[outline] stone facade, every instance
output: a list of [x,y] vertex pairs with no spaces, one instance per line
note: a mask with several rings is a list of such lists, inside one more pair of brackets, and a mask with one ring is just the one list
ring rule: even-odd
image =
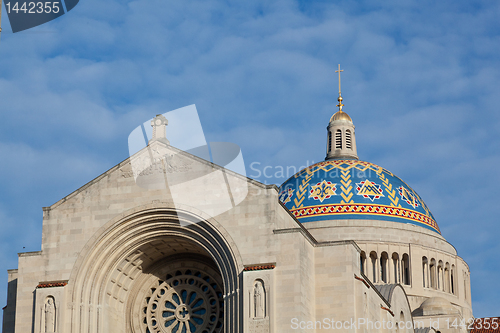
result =
[[[96,333],[132,333],[189,331],[204,332],[317,332],[335,328],[348,332],[394,331],[398,321],[412,322],[424,300],[439,296],[454,305],[447,316],[436,310],[438,316],[467,318],[471,314],[469,285],[460,279],[469,273],[468,267],[442,236],[420,227],[385,221],[321,221],[301,224],[278,199],[278,187],[265,185],[178,150],[163,142],[151,142],[148,149],[157,145],[169,156],[177,156],[181,168],[165,168],[164,172],[177,172],[180,180],[187,173],[196,174],[198,181],[181,181],[185,197],[201,206],[177,201],[168,186],[153,186],[161,175],[152,170],[143,181],[149,186],[139,186],[134,176],[134,155],[51,206],[43,209],[42,249],[38,252],[19,254],[19,269],[9,271],[8,305],[4,308],[3,333],[89,332]],[[422,257],[454,265],[456,286],[453,292],[423,285]],[[234,204],[243,185],[246,193],[242,201],[225,210],[205,200],[229,189]],[[385,277],[381,278],[379,257],[384,253],[397,255],[395,271],[388,266]],[[407,281],[401,281],[401,264],[404,254],[407,261]],[[207,180],[202,175],[221,174],[226,181],[220,183]],[[377,254],[371,271],[366,261],[371,252]],[[427,307],[420,316],[430,319]],[[413,327],[401,331],[413,332]]]

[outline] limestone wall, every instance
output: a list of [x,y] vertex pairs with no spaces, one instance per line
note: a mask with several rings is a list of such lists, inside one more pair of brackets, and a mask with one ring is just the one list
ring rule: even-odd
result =
[[[162,188],[154,178],[159,174],[143,180],[150,188],[138,186],[134,179],[130,160],[126,160],[55,204],[43,210],[42,252],[20,254],[17,278],[16,333],[40,333],[48,319],[58,330],[64,332],[138,332],[142,321],[130,320],[142,302],[135,295],[146,295],[149,286],[143,285],[144,281],[154,281],[158,263],[186,255],[209,258],[220,271],[224,287],[224,325],[229,332],[289,332],[293,320],[313,322],[332,316],[347,320],[365,318],[375,321],[387,318],[395,321],[391,308],[369,282],[365,282],[360,264],[361,251],[394,251],[412,256],[421,256],[410,247],[415,237],[425,236],[423,245],[452,257],[454,249],[440,236],[430,237],[427,232],[417,233],[405,224],[398,230],[379,222],[380,230],[375,233],[348,225],[332,228],[316,224],[300,225],[279,202],[277,189],[229,172],[222,172],[220,167],[194,157],[183,155],[178,165],[200,177],[183,182],[182,204],[171,188]],[[224,210],[224,201],[211,201],[229,188],[232,192],[232,209]],[[248,193],[243,201],[233,204],[243,186]],[[354,235],[362,236],[360,246],[350,241],[342,241]],[[390,232],[392,243],[383,244],[382,234]],[[224,182],[202,177],[216,172]],[[416,272],[412,265],[411,280],[417,281]],[[312,332],[309,328],[298,328],[297,332]],[[465,265],[457,260],[457,271]]]
[[[401,283],[404,287],[409,299],[412,311],[418,308],[422,302],[431,297],[443,297],[456,307],[464,318],[472,317],[470,282],[470,270],[464,260],[458,256],[455,248],[440,235],[433,231],[415,225],[375,220],[339,220],[335,221],[308,222],[303,224],[313,236],[322,241],[328,241],[354,239],[362,250],[361,256],[365,257],[363,271],[373,283]],[[423,263],[427,259],[427,266]],[[431,270],[431,263],[435,266]],[[384,273],[381,266],[385,267]]]
[[[41,330],[42,324],[34,322],[42,320],[44,313],[41,307],[44,300],[54,297],[58,305],[57,326],[66,332],[98,331],[99,321],[106,310],[110,313],[126,313],[108,309],[127,308],[128,291],[136,287],[128,277],[135,276],[133,281],[139,281],[140,275],[133,275],[147,267],[145,259],[159,254],[158,245],[139,244],[141,239],[132,240],[127,233],[128,216],[140,216],[142,210],[148,210],[148,222],[141,223],[143,230],[163,228],[162,218],[154,219],[155,210],[181,208],[194,216],[199,216],[213,228],[227,244],[241,277],[245,266],[271,263],[275,265],[270,282],[276,318],[289,324],[291,316],[313,317],[315,305],[314,280],[314,248],[297,223],[279,203],[276,187],[267,186],[232,173],[226,173],[228,183],[244,182],[248,189],[246,199],[233,208],[214,217],[204,212],[202,208],[173,202],[171,193],[164,189],[144,189],[135,183],[129,160],[123,162],[50,207],[44,208],[43,219],[42,252],[20,254],[17,292],[16,333],[31,333],[33,329]],[[184,190],[194,202],[204,198],[218,195],[218,190],[227,189],[227,184],[199,184],[191,181]],[[189,162],[193,169],[201,174],[207,174],[221,169],[210,163],[195,158]],[[141,251],[142,264],[126,274],[116,275],[137,251]],[[59,287],[54,296],[48,290],[37,291],[37,284],[52,281],[67,281],[67,286]],[[238,327],[243,320],[240,314],[228,319],[227,325]],[[75,290],[84,295],[84,305],[74,301]],[[100,267],[101,273],[90,273],[98,267],[85,266],[100,263],[110,266]],[[113,239],[106,235],[114,230],[123,230]],[[235,309],[239,307],[239,300],[234,299]],[[101,327],[120,327],[109,323]],[[97,248],[102,248],[103,253],[95,253]],[[106,295],[116,295],[116,306],[112,297]],[[96,307],[102,301],[105,307]],[[115,243],[115,250],[108,247]],[[276,322],[277,330],[281,322]]]

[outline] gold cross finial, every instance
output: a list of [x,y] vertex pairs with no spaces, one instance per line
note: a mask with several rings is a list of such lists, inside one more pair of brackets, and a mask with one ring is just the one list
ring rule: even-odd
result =
[[344,105],[342,104],[342,100],[343,100],[341,96],[341,72],[343,72],[344,71],[340,69],[340,64],[338,64],[338,70],[334,71],[339,74],[339,96],[338,98],[339,104],[336,106],[339,107],[339,111],[342,112],[342,108]]

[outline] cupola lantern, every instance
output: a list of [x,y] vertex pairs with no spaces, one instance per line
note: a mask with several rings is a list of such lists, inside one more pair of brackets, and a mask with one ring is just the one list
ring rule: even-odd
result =
[[334,114],[331,118],[327,130],[327,154],[325,160],[340,159],[353,159],[358,160],[355,136],[355,127],[349,115],[342,110],[344,105],[342,103],[343,99],[341,95],[341,84],[340,73],[344,70],[340,70],[340,63],[336,72],[339,73],[339,92],[338,103],[339,111]]

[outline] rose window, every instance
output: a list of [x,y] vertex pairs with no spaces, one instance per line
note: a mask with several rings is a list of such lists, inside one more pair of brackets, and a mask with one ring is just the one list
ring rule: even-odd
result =
[[200,270],[183,268],[172,274],[167,274],[164,281],[159,280],[151,288],[143,302],[143,321],[146,333],[218,333],[223,331],[223,306],[222,289],[218,280]]

